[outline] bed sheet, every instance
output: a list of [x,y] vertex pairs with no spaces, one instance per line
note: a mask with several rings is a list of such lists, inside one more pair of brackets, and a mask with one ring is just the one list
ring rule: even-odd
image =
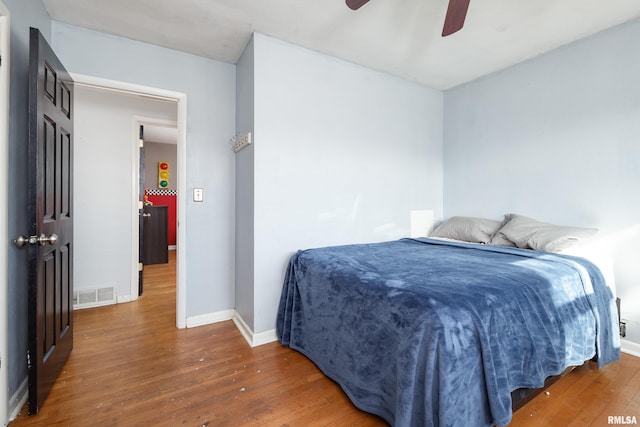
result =
[[600,272],[593,264],[583,259],[520,249],[439,241],[431,239],[403,239],[398,241],[364,245],[350,245],[301,251],[292,257],[287,271],[278,313],[276,333],[281,342],[305,354],[327,375],[337,381],[356,405],[366,411],[380,415],[394,426],[478,425],[507,425],[511,418],[511,391],[523,387],[541,387],[546,377],[559,374],[568,366],[580,364],[597,354],[599,366],[619,359],[619,338],[616,331],[615,301]]

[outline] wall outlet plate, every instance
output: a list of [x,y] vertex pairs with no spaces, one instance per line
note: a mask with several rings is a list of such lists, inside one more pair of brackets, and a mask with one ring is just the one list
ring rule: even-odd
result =
[[193,191],[193,201],[196,202],[203,202],[203,189],[201,188],[194,188]]

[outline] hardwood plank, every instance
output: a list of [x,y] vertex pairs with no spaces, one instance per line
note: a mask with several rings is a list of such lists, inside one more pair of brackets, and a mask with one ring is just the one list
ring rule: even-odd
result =
[[[275,342],[251,349],[231,321],[182,330],[175,329],[175,251],[170,251],[170,263],[145,266],[145,293],[137,302],[75,311],[75,348],[39,414],[29,417],[24,408],[10,427],[35,426],[230,426],[386,426],[386,421],[357,409],[337,384],[323,375],[306,357]],[[608,415],[636,415],[640,420],[640,359],[624,354],[621,361],[598,370],[590,363],[576,369],[549,388],[550,395],[540,394],[516,413],[511,426],[570,425],[606,425]]]
[[640,359],[623,353],[620,361],[606,366],[599,370],[594,362],[588,362],[582,366],[577,368],[548,389],[549,394],[542,393],[514,414],[511,424],[520,427],[537,427],[542,425],[565,426],[598,426],[607,425],[607,416],[611,415],[640,416],[640,406],[633,407],[626,404],[638,393],[638,387],[635,383],[635,374],[640,368]]
[[581,425],[597,426],[610,424],[608,418],[610,416],[636,416],[637,422],[640,423],[640,368],[631,364],[625,363],[627,358],[623,358],[620,365],[625,366],[624,372],[621,379],[610,385],[612,393],[616,394],[607,403],[602,410],[588,423],[584,423]]

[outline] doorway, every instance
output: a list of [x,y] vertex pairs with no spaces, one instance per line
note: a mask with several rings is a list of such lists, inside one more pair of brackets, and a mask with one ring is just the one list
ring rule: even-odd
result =
[[[176,159],[177,205],[177,223],[176,250],[177,254],[176,293],[176,327],[181,328],[186,327],[186,302],[185,277],[183,265],[186,233],[179,225],[185,223],[186,169],[184,165],[186,157],[186,94],[132,84],[102,79],[89,76],[73,74],[77,90],[84,88],[123,97],[127,99],[142,99],[173,104],[176,119],[173,123],[177,129]],[[138,145],[130,141],[138,141],[140,118],[133,116],[129,123],[130,129],[127,145],[129,151],[127,156],[131,158],[128,182],[128,211],[129,218],[126,222],[132,225],[126,229],[113,230],[116,234],[120,233],[120,238],[130,242],[127,258],[130,268],[126,281],[128,285],[128,291],[120,291],[121,295],[117,297],[117,302],[126,302],[138,299],[138,260],[132,255],[138,253],[138,185],[139,155]],[[110,184],[110,180],[118,175],[117,171],[112,171],[109,164],[102,159],[95,159],[99,161],[91,167],[104,169],[104,183],[94,191],[118,191],[113,188],[121,188]],[[159,120],[165,124],[172,121],[166,117]],[[76,286],[81,288],[84,284],[76,279]],[[127,288],[127,286],[120,284],[120,289]],[[107,205],[103,209],[110,209]]]
[[138,195],[139,206],[136,206],[139,220],[139,255],[133,257],[141,264],[139,278],[139,297],[143,292],[144,287],[142,270],[148,265],[169,262],[169,251],[175,251],[177,244],[177,178],[179,174],[177,168],[177,128],[175,122],[150,118],[136,117],[136,124],[139,129],[140,141],[136,141],[139,146],[139,160],[138,176],[139,188]]

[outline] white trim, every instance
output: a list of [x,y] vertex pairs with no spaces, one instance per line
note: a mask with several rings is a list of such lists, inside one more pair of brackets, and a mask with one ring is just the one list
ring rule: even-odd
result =
[[201,315],[190,317],[186,319],[187,328],[197,327],[229,320],[233,318],[234,314],[234,310],[223,310],[223,311]]
[[235,310],[222,310],[224,311],[195,316],[187,318],[187,327],[189,328],[207,325],[229,320],[232,320],[243,337],[246,340],[250,347],[255,347],[272,342],[277,341],[275,329],[255,334],[242,318],[240,314]]
[[0,165],[2,171],[0,175],[0,223],[0,277],[0,335],[0,425],[4,426],[9,422],[8,381],[8,254],[8,249],[7,245],[9,241],[8,230],[8,157],[9,135],[10,73],[10,19],[9,12],[4,3],[0,0],[0,51],[2,55],[2,66],[0,66]]
[[139,145],[138,147],[139,134],[136,128],[136,121],[134,117],[133,124],[133,137],[131,145],[132,153],[131,158],[132,184],[131,193],[132,197],[131,206],[131,227],[132,245],[130,272],[130,296],[131,300],[137,300],[139,292],[139,256],[135,256],[139,253],[139,213],[138,204],[139,190],[138,186],[139,172]]
[[640,344],[630,341],[623,339],[621,339],[621,351],[628,354],[638,357],[640,357]]
[[270,330],[254,334],[252,347],[255,347],[274,342],[278,341],[275,328]]
[[[177,213],[177,256],[176,305],[176,327],[181,328],[187,327],[186,308],[186,275],[184,265],[186,261],[186,150],[187,140],[186,136],[187,122],[187,94],[125,82],[106,79],[74,73],[70,73],[76,85],[80,85],[110,91],[132,94],[155,99],[177,101],[177,124],[178,132],[177,155],[177,174],[178,190]],[[130,297],[133,300],[137,299],[137,289]],[[136,284],[137,282],[137,262],[136,264]]]
[[25,378],[12,397],[9,403],[9,411],[10,409],[9,417],[9,421],[14,420],[19,414],[22,408],[26,403],[28,399],[28,378]]
[[116,299],[116,303],[118,304],[131,302],[133,301],[131,297],[131,295],[118,295]]
[[233,320],[236,326],[247,342],[251,347],[255,347],[272,342],[277,341],[277,337],[275,329],[270,330],[258,333],[254,333],[251,329],[246,323],[242,317],[238,312],[234,310]]
[[187,315],[186,308],[186,297],[187,293],[186,270],[184,267],[186,260],[186,216],[187,196],[186,172],[187,168],[186,159],[187,129],[187,99],[185,93],[182,98],[178,100],[178,138],[177,157],[178,179],[177,214],[177,240],[176,244],[177,250],[177,282],[176,305],[176,326],[179,328],[185,328]]
[[75,85],[84,87],[101,89],[107,91],[131,95],[137,95],[148,98],[169,101],[176,101],[183,97],[186,98],[186,94],[178,92],[131,83],[107,79],[75,73],[69,73],[73,79]]
[[239,331],[249,345],[249,346],[253,347],[252,343],[253,341],[253,333],[250,327],[246,323],[239,313],[234,310],[233,321]]

